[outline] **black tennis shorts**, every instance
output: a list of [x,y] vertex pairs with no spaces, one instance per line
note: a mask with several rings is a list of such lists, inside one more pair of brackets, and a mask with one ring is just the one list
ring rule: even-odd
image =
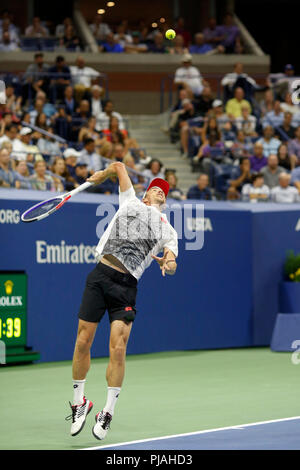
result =
[[99,262],[90,274],[88,275],[78,316],[81,319],[90,322],[100,322],[106,310],[108,311],[110,323],[115,320],[122,320],[127,324],[134,321],[136,313],[135,307],[137,290],[137,281],[135,277],[130,274],[122,273],[100,262]]

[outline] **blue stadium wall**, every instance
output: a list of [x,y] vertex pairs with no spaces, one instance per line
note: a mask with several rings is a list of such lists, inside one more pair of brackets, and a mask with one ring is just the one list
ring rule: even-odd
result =
[[[137,301],[137,315],[128,346],[128,353],[133,354],[172,350],[207,349],[270,345],[275,318],[279,311],[278,302],[279,284],[283,278],[283,265],[288,248],[300,252],[300,205],[287,206],[270,204],[258,204],[215,202],[204,202],[204,217],[198,217],[195,205],[198,201],[193,201],[193,208],[188,214],[181,212],[182,203],[177,202],[177,208],[173,214],[182,216],[182,228],[183,236],[179,241],[178,269],[175,276],[162,277],[158,266],[154,261],[140,280]],[[118,197],[84,194],[78,196],[57,213],[42,221],[30,224],[20,223],[20,214],[36,201],[49,197],[49,193],[3,190],[0,209],[0,271],[25,271],[28,276],[28,333],[27,344],[41,353],[41,361],[51,361],[71,359],[77,330],[77,315],[87,274],[94,268],[93,248],[97,243],[96,227],[109,217],[101,211],[110,203],[117,209]],[[99,326],[91,354],[95,357],[108,355],[109,322],[106,316]],[[187,243],[191,243],[191,237],[205,237],[202,249],[187,250]],[[68,258],[65,248],[70,246]],[[59,263],[57,256],[58,251],[61,256]]]

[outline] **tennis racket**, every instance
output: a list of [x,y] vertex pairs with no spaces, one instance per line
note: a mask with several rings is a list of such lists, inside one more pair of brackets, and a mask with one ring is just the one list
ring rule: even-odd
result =
[[45,218],[61,208],[71,197],[80,192],[84,190],[93,184],[89,182],[85,182],[78,187],[71,191],[63,195],[54,197],[47,200],[41,202],[31,207],[22,214],[21,219],[24,222],[32,222],[44,219]]

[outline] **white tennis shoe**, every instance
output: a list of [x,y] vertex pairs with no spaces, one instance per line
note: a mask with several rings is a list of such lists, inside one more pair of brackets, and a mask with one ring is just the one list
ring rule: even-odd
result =
[[71,436],[75,436],[79,434],[83,428],[88,414],[92,409],[93,407],[93,403],[84,397],[83,400],[84,400],[82,404],[80,405],[72,405],[69,401],[72,412],[72,414],[66,417],[66,421],[72,419],[71,430]]
[[110,413],[102,411],[97,414],[95,418],[96,419],[96,423],[93,428],[92,432],[95,438],[102,440],[105,438],[107,433],[110,428],[110,424],[112,419],[112,415]]

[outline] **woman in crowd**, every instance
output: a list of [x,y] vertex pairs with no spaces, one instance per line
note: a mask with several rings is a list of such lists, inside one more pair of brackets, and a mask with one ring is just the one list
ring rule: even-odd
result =
[[[60,154],[60,144],[55,140],[49,136],[41,134],[39,134],[40,136],[37,142],[37,144],[38,148],[43,155],[43,156],[50,165],[52,164],[55,155]],[[49,126],[45,129],[48,133],[53,134],[53,128]]]
[[282,143],[278,148],[277,154],[278,158],[278,165],[284,168],[289,171],[291,171],[295,168],[297,160],[297,159],[294,155],[290,155],[288,151],[288,147],[286,143]]
[[29,178],[30,177],[30,173],[27,164],[25,160],[22,160],[18,161],[18,159],[15,163],[15,170],[18,175],[18,179],[16,182],[16,188],[19,189],[31,189],[32,187]]
[[30,179],[32,186],[33,189],[38,190],[47,191],[45,190],[51,191],[55,191],[56,189],[57,191],[55,182],[53,178],[53,177],[46,173],[47,169],[45,161],[41,160],[34,162],[34,171],[33,175],[31,175],[29,179]]
[[60,157],[56,157],[53,164],[51,168],[52,175],[56,183],[57,191],[61,191],[65,190],[70,191],[76,187],[78,186],[74,178],[71,177],[67,168],[64,158]]

